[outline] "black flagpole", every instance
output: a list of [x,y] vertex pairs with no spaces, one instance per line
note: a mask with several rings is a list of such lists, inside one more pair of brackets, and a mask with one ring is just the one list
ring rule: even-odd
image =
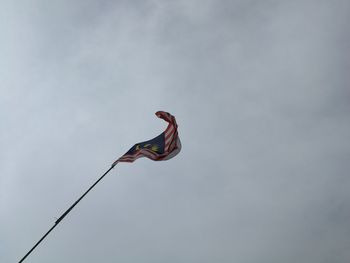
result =
[[31,253],[45,238],[63,219],[85,196],[88,192],[104,178],[115,166],[117,164],[115,163],[96,181],[77,201],[76,201],[55,221],[55,223],[41,239],[30,249],[27,253],[19,262],[20,263],[24,261],[27,257],[27,256],[31,254]]

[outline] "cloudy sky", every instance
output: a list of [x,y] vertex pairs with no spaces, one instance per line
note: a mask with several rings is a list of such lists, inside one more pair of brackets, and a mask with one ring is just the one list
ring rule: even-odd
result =
[[54,223],[57,218],[121,155],[135,143],[152,138],[162,132],[167,124],[153,114],[158,110],[167,110],[177,117],[183,149],[177,157],[165,163],[141,159],[133,164],[120,164],[78,205],[28,258],[25,262],[42,263],[80,262],[169,263],[187,262],[192,263],[295,263],[348,263],[350,259],[350,90],[349,86],[350,54],[350,2],[346,0],[248,1],[187,0],[167,1],[36,0],[26,1],[1,0],[0,21],[0,262],[17,262]]

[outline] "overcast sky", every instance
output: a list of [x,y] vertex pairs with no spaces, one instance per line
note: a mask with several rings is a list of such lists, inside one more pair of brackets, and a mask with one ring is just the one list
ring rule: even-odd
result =
[[25,262],[42,263],[83,262],[162,263],[232,263],[348,263],[350,259],[350,28],[350,2],[346,0],[248,1],[188,0],[166,1],[36,0],[26,1],[0,0],[0,262],[17,262],[54,223],[57,218],[121,155],[137,142],[153,138],[164,130],[167,124],[153,114],[160,109],[176,115],[183,148],[178,156],[166,162],[157,162],[141,159],[132,164],[121,163],[78,205],[28,258]]

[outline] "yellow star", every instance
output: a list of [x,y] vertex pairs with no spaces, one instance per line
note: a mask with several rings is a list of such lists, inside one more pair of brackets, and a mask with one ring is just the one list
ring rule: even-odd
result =
[[158,145],[153,145],[151,148],[152,151],[157,152],[159,148]]

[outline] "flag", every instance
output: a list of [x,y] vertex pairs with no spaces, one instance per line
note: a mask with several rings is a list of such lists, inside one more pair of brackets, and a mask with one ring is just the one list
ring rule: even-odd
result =
[[167,160],[173,157],[179,153],[181,149],[181,144],[180,140],[178,136],[178,126],[175,117],[168,113],[163,111],[155,112],[156,116],[164,120],[169,123],[165,131],[158,136],[150,140],[142,142],[136,144],[132,147],[122,156],[111,165],[114,166],[119,162],[133,162],[137,159],[142,157],[146,157],[152,160],[158,161],[163,160]]

